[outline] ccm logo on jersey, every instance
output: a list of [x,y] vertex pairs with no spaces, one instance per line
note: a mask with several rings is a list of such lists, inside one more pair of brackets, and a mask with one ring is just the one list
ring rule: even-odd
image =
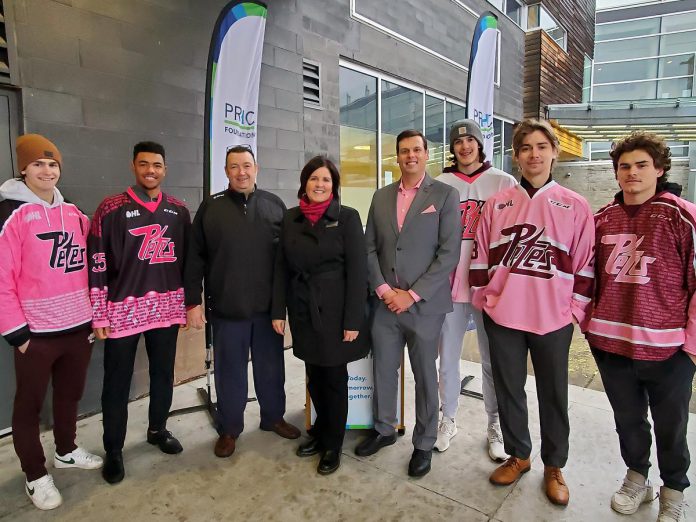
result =
[[176,211],[169,209],[165,208],[164,210],[163,208],[164,212],[170,213],[175,215],[179,215],[178,214]]
[[549,198],[548,201],[551,205],[559,207],[565,209],[570,209],[572,205],[568,204],[562,203]]

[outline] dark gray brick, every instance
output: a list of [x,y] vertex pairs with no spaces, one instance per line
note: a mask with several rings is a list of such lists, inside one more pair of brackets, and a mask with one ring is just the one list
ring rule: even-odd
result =
[[60,122],[70,124],[79,124],[83,123],[83,113],[82,100],[78,97],[72,95],[31,88],[23,90],[24,117],[29,120]]

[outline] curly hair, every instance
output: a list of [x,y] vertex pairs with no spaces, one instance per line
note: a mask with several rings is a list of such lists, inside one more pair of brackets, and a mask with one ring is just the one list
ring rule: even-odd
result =
[[664,139],[656,134],[642,131],[634,131],[629,135],[613,143],[610,155],[615,173],[617,173],[619,164],[620,157],[625,153],[632,152],[636,150],[640,150],[644,151],[651,156],[655,168],[663,170],[663,174],[660,178],[658,185],[661,185],[667,182],[668,172],[671,167],[671,152]]

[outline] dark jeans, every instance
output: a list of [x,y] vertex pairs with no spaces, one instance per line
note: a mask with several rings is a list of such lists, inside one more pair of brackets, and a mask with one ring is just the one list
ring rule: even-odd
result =
[[258,314],[247,320],[231,320],[213,317],[213,335],[215,374],[219,428],[220,433],[238,437],[244,429],[244,411],[247,403],[248,385],[248,362],[250,350],[255,389],[259,404],[262,428],[269,429],[284,416],[286,403],[284,387],[285,378],[284,367],[283,338],[272,329],[270,314]]
[[652,441],[650,424],[648,420],[648,406],[653,419],[660,476],[665,486],[681,492],[690,485],[687,474],[690,464],[690,457],[686,436],[693,377],[696,368],[686,353],[681,350],[665,361],[639,361],[593,348],[592,352],[599,368],[606,393],[613,409],[622,457],[627,467],[647,477],[650,465],[649,461]]
[[28,481],[33,481],[47,474],[43,449],[40,441],[39,418],[50,378],[53,386],[53,409],[54,425],[53,430],[57,454],[62,455],[75,450],[76,424],[78,403],[82,396],[91,353],[92,345],[89,340],[91,329],[85,329],[73,333],[50,336],[32,336],[28,347],[24,355],[15,348],[14,355],[16,378],[16,390],[12,421],[13,443]]
[[[101,401],[103,414],[103,444],[107,453],[120,452],[123,448],[127,427],[129,394],[140,333],[131,336],[105,340],[104,355],[104,377]],[[165,429],[172,400],[176,346],[179,326],[176,325],[164,328],[157,328],[143,332],[149,365],[150,386],[149,421],[148,429],[157,431]]]
[[543,335],[535,334],[498,325],[484,312],[484,324],[489,340],[493,375],[505,448],[508,454],[523,459],[529,458],[532,447],[528,424],[527,396],[524,388],[527,376],[527,354],[529,350],[534,369],[539,408],[541,439],[541,458],[546,466],[564,467],[567,461],[569,446],[568,389],[568,357],[573,328],[571,324]]
[[309,393],[317,415],[312,430],[312,436],[318,438],[323,448],[341,450],[346,428],[348,409],[348,373],[346,364],[329,367],[318,366],[305,363]]

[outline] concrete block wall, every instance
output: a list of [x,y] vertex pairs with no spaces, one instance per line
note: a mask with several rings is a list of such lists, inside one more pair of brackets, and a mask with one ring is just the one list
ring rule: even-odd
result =
[[[589,163],[585,162],[581,163],[566,162],[557,164],[553,173],[554,179],[560,184],[584,196],[588,201],[593,211],[596,211],[613,200],[616,193],[620,190],[616,180],[611,162],[605,161]],[[673,161],[669,175],[669,181],[678,183],[683,186],[682,197],[686,198],[688,191],[689,165],[684,161]]]

